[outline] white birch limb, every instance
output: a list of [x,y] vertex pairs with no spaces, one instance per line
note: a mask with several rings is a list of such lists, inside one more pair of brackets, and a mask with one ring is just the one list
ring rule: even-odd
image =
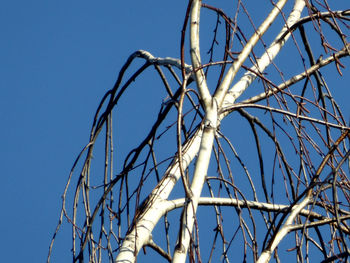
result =
[[[144,58],[147,61],[154,64],[165,66],[173,66],[181,70],[182,69],[181,64],[181,60],[179,59],[174,58],[170,57],[161,58],[159,57],[154,57],[150,52],[143,50],[139,50],[133,54],[136,56]],[[192,70],[192,66],[185,64],[184,66],[186,74],[191,74]]]
[[201,194],[209,164],[217,125],[218,113],[218,108],[217,99],[213,99],[207,86],[205,77],[201,62],[199,36],[201,0],[194,0],[192,3],[191,12],[190,31],[191,59],[194,72],[199,93],[204,106],[205,115],[203,135],[200,146],[191,186],[191,190],[192,196],[187,205],[184,207],[181,220],[177,243],[172,262],[180,263],[181,262],[185,262],[190,242],[199,200]]
[[201,99],[204,105],[205,113],[210,105],[211,105],[212,97],[208,88],[204,72],[202,68],[200,52],[199,33],[200,18],[201,0],[194,0],[192,4],[191,14],[190,29],[190,51],[192,64],[198,89],[200,94]]
[[322,67],[323,67],[329,64],[339,58],[341,58],[345,56],[348,56],[348,51],[345,49],[350,47],[350,43],[348,46],[328,57],[322,60],[305,71],[302,72],[294,76],[288,80],[280,84],[276,87],[271,89],[266,92],[263,92],[250,98],[243,101],[242,103],[254,103],[260,101],[269,97],[277,93],[298,82],[309,76],[315,72]]
[[[276,204],[266,203],[258,201],[242,200],[237,199],[233,198],[211,197],[200,197],[198,201],[198,205],[205,206],[227,206],[238,207],[242,208],[249,207],[249,208],[261,211],[278,212],[282,212],[290,207],[290,205]],[[186,203],[186,198],[178,198],[180,199],[171,200],[164,202],[164,210],[165,208],[164,214],[169,212],[177,208],[183,207]],[[327,218],[322,215],[312,211],[306,209],[302,209],[299,214],[309,218],[321,220],[335,220],[331,218]],[[291,228],[295,229],[295,225]]]
[[[184,170],[196,155],[199,148],[199,153],[191,188],[194,195],[191,205],[187,206],[183,223],[187,226],[183,230],[184,238],[182,244],[187,244],[184,249],[175,251],[173,262],[185,262],[188,247],[192,231],[196,209],[209,164],[217,122],[218,100],[212,98],[208,89],[203,71],[201,67],[199,48],[199,17],[200,1],[194,1],[193,5],[194,15],[191,19],[191,27],[193,26],[191,33],[191,45],[198,45],[198,48],[191,48],[191,55],[193,67],[195,73],[197,85],[203,101],[204,105],[208,110],[206,112],[206,119],[204,125],[204,133],[201,129],[189,143],[187,148],[184,153]],[[165,178],[155,189],[152,194],[152,200],[131,231],[127,235],[124,241],[115,262],[134,262],[139,251],[150,239],[152,231],[156,224],[163,214],[165,202],[170,193],[180,176],[180,171],[177,162],[170,170]],[[226,91],[232,82],[235,75],[253,47],[261,36],[268,28],[276,17],[287,0],[280,0],[268,17],[268,22],[264,21],[264,28],[259,27],[259,31],[249,40],[250,45],[241,56],[240,63],[231,67],[230,76],[223,87],[226,85]],[[225,90],[221,88],[216,95],[222,101],[225,94]],[[175,66],[179,65],[177,60],[166,58],[166,62],[170,62]],[[151,57],[154,59],[161,63],[162,60]],[[192,33],[193,31],[194,37],[192,43]],[[150,58],[147,54],[142,54]],[[199,16],[197,20],[195,16]]]
[[[181,176],[179,165],[177,161],[169,167],[164,177],[154,190],[152,192],[151,197],[151,201],[147,202],[144,212],[140,215],[132,229],[126,236],[121,247],[115,262],[132,263],[136,261],[136,257],[139,251],[150,239],[153,229],[159,220],[164,214],[164,210],[166,210],[165,204],[167,199],[173,188]],[[185,152],[183,154],[183,162],[184,170],[188,166],[195,157],[198,151],[203,130],[200,128],[192,138],[187,142],[183,148]]]
[[[236,60],[229,69],[224,78],[222,82],[217,90],[213,96],[217,98],[220,108],[223,103],[224,97],[226,101],[230,101],[234,102],[235,99],[231,100],[227,98],[233,97],[232,94],[228,97],[229,93],[228,92],[229,87],[232,83],[234,78],[244,62],[247,58],[258,41],[271,25],[280,13],[282,8],[286,4],[287,0],[280,0],[271,11],[267,17],[246,44]],[[305,2],[302,0],[296,0],[296,3],[300,1]]]
[[[280,0],[273,9],[254,35],[250,39],[238,57],[237,61],[231,66],[222,83],[216,92],[209,108],[208,101],[209,92],[205,81],[203,72],[196,72],[197,85],[202,94],[207,96],[205,102],[206,117],[204,131],[198,158],[192,182],[191,189],[193,196],[190,203],[185,209],[182,216],[182,225],[180,229],[177,245],[172,262],[179,263],[184,263],[186,260],[187,253],[191,237],[199,198],[202,190],[210,159],[217,122],[217,111],[221,104],[234,77],[260,38],[270,26],[280,12],[287,0]],[[191,50],[193,69],[200,67],[199,42],[199,19],[200,1],[193,1],[191,17]],[[208,96],[204,92],[208,92]]]
[[[216,92],[212,100],[204,78],[204,74],[199,70],[195,73],[198,87],[200,94],[205,96],[203,99],[205,106],[206,117],[204,130],[198,157],[192,182],[191,189],[193,196],[190,202],[185,209],[182,215],[182,221],[178,239],[178,243],[174,253],[173,262],[177,263],[181,263],[185,262],[194,224],[198,203],[209,164],[217,122],[218,114],[218,109],[221,105],[228,89],[232,82],[234,77],[245,60],[262,35],[265,33],[280,12],[287,0],[280,0],[275,6],[263,23],[250,39],[235,63],[231,66],[218,90]],[[200,5],[201,1],[194,1],[192,5],[191,16],[191,52],[192,62],[194,70],[202,65],[200,63],[199,44],[199,25]],[[209,106],[209,101],[211,102]]]
[[178,243],[175,250],[172,262],[185,262],[194,224],[199,199],[201,194],[208,168],[213,145],[214,138],[216,129],[217,117],[217,108],[216,101],[215,99],[212,108],[208,110],[207,117],[207,123],[205,124],[202,138],[198,156],[191,186],[191,191],[193,195],[191,199],[187,205],[184,209],[182,216],[182,220],[179,232]]
[[[291,35],[291,33],[286,33],[289,29],[295,22],[299,20],[301,13],[305,6],[305,0],[295,0],[295,3],[293,9],[290,14],[285,25],[270,46],[266,51],[257,61],[255,66],[251,67],[251,71],[247,71],[244,75],[226,94],[224,101],[223,106],[226,107],[233,104],[238,97],[247,89],[252,82],[256,79],[257,75],[252,72],[263,72],[266,68],[272,61],[277,55],[288,39]],[[286,36],[282,39],[280,38],[284,35]],[[281,2],[280,1],[277,5]],[[270,26],[270,24],[267,25]]]
[[265,249],[258,259],[257,263],[264,263],[269,262],[269,261],[274,250],[285,236],[292,230],[293,226],[293,222],[295,219],[306,206],[312,202],[312,198],[310,196],[306,196],[301,202],[293,207],[291,212],[283,226],[281,228],[271,241],[267,249]]

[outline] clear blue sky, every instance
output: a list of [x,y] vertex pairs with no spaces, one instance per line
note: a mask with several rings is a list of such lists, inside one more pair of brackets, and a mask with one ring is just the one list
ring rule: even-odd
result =
[[[115,0],[96,1],[88,0],[61,1],[27,0],[2,1],[0,12],[0,92],[1,145],[0,152],[1,182],[0,250],[2,262],[20,262],[24,260],[31,262],[42,262],[46,259],[49,243],[57,223],[61,201],[60,196],[63,191],[70,168],[77,154],[87,142],[93,115],[101,97],[114,83],[117,73],[129,54],[139,49],[148,50],[156,56],[169,56],[178,57],[180,33],[183,21],[183,14],[187,1],[141,1],[131,4]],[[61,240],[66,240],[67,252],[59,261],[56,254],[51,262],[63,262],[71,259],[69,254],[70,238],[69,232],[63,231],[60,235]]]

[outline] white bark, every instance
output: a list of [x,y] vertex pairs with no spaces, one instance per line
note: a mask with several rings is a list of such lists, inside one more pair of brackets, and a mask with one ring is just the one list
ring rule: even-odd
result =
[[[155,57],[149,52],[144,50],[139,50],[139,51],[134,54],[136,54],[140,57],[144,58],[146,60],[151,63],[157,64],[158,65],[169,66],[173,66],[179,68],[177,69],[182,69],[181,65],[181,61],[180,59],[176,59],[171,57],[167,57],[163,58]],[[185,69],[185,71],[188,75],[189,74],[192,72],[192,66],[186,64],[184,65]]]
[[[287,22],[270,46],[266,51],[257,61],[256,65],[250,68],[253,71],[247,71],[244,75],[226,94],[224,102],[223,107],[231,106],[239,96],[249,87],[252,82],[256,79],[257,75],[251,72],[263,72],[266,68],[278,54],[290,36],[292,34],[285,32],[296,22],[297,22],[301,15],[301,13],[305,6],[305,0],[296,0],[292,11],[287,20]],[[285,36],[282,40],[281,38],[284,34]],[[266,25],[266,26],[270,26],[270,23]]]
[[[231,198],[202,197],[200,197],[198,201],[198,205],[207,206],[227,206],[244,208],[247,207],[261,211],[282,212],[289,208],[291,205],[274,204],[257,201],[240,200]],[[182,207],[186,204],[186,198],[175,199],[176,200],[167,201],[164,205],[166,208],[165,214],[177,208]],[[306,209],[302,209],[299,213],[304,216],[315,219],[322,220],[333,220],[325,217],[315,212]],[[294,225],[291,229],[295,229]]]
[[306,198],[302,200],[303,201],[293,207],[291,213],[288,217],[286,221],[269,245],[268,249],[264,250],[262,254],[260,256],[257,262],[258,263],[264,263],[269,262],[269,261],[274,250],[285,236],[290,232],[292,225],[293,227],[293,222],[295,219],[306,206],[312,202],[312,200],[310,197],[306,197]]
[[[222,83],[212,98],[208,89],[203,70],[199,69],[201,64],[199,45],[199,22],[201,1],[194,0],[192,5],[191,20],[191,58],[197,85],[199,91],[204,105],[206,114],[204,124],[202,128],[184,148],[184,159],[183,164],[185,169],[193,159],[198,152],[198,157],[192,182],[191,189],[193,196],[188,205],[184,207],[182,225],[179,235],[178,246],[174,253],[173,262],[185,262],[194,223],[195,216],[202,189],[210,160],[214,138],[219,116],[217,112],[225,99],[224,106],[231,105],[236,99],[251,83],[257,76],[249,72],[228,92],[228,90],[236,74],[260,38],[266,31],[278,15],[285,4],[288,0],[280,0],[275,6],[269,15],[249,41],[238,58],[228,71]],[[151,194],[152,201],[148,203],[144,213],[139,218],[132,230],[126,237],[115,262],[135,262],[136,256],[139,251],[150,239],[153,228],[169,207],[169,202],[166,201],[169,195],[180,176],[180,171],[177,162],[169,170],[164,178]],[[281,42],[275,41],[261,58],[257,61],[257,66],[252,69],[262,71],[272,62],[271,61],[278,53],[289,36],[289,33]],[[300,16],[301,11],[305,5],[303,0],[296,0],[295,6],[288,20],[288,26],[295,22]],[[177,66],[180,65],[179,61],[168,58],[165,59]],[[283,28],[277,39],[287,30],[287,26]],[[296,216],[295,211],[291,215]]]
[[[158,185],[152,192],[151,196],[152,200],[145,209],[145,212],[141,215],[130,233],[128,233],[120,249],[120,252],[114,262],[135,262],[137,254],[142,247],[149,240],[153,229],[161,217],[166,209],[165,203],[174,186],[181,176],[178,162],[175,162],[167,171],[165,176]],[[202,132],[201,128],[184,147],[185,153],[183,153],[183,164],[185,170],[197,154],[201,140]]]
[[[232,65],[228,71],[219,88],[215,93],[215,97],[217,98],[220,103],[220,107],[225,97],[225,105],[234,103],[235,100],[243,91],[239,93],[236,91],[237,87],[233,91],[227,92],[229,87],[232,83],[235,76],[242,65],[247,58],[258,41],[262,36],[269,28],[278,15],[285,4],[286,4],[287,0],[280,0],[275,6],[272,10],[268,16],[258,29],[249,40],[239,55],[237,59]],[[244,86],[244,91],[249,85],[253,79],[252,79],[250,83]],[[267,64],[267,65],[271,63],[270,59]],[[232,92],[235,96],[231,95]],[[299,2],[298,0],[295,1]]]
[[[346,48],[343,48],[343,49],[320,61],[316,64],[310,67],[309,69],[298,74],[289,79],[290,80],[285,81],[276,87],[271,89],[266,92],[263,92],[258,95],[255,96],[243,101],[243,103],[254,103],[264,99],[273,95],[281,91],[305,78],[309,76],[315,72],[322,67],[323,67],[333,62],[337,59],[342,57],[348,55],[348,52]],[[346,47],[349,48],[350,44]]]
[[185,262],[188,249],[190,241],[196,213],[200,196],[208,168],[215,134],[216,129],[217,111],[217,106],[214,100],[212,108],[208,110],[207,117],[206,116],[207,122],[205,125],[203,135],[195,169],[191,186],[192,198],[188,204],[184,209],[182,220],[182,226],[180,227],[178,243],[174,253],[173,262]]
[[207,108],[211,106],[212,97],[208,88],[203,69],[200,67],[202,66],[201,61],[200,51],[199,34],[200,16],[201,2],[202,1],[196,0],[192,3],[191,15],[190,28],[190,46],[191,59],[197,85],[200,95],[202,102],[203,100],[204,107],[207,112]]
[[189,246],[199,200],[209,164],[215,133],[217,127],[218,107],[216,99],[213,99],[208,89],[204,73],[201,68],[201,59],[199,46],[199,32],[201,1],[197,0],[192,2],[190,29],[191,58],[197,85],[204,107],[205,112],[204,129],[195,169],[191,186],[192,197],[188,204],[184,208],[181,225],[179,230],[178,241],[173,258],[173,262],[185,262]]
[[204,102],[206,114],[204,132],[192,182],[191,189],[193,196],[190,203],[184,211],[179,236],[177,247],[174,254],[173,262],[180,263],[185,262],[189,244],[191,238],[198,202],[202,189],[209,164],[218,117],[217,112],[220,107],[229,87],[238,71],[258,41],[260,37],[264,34],[271,24],[276,18],[287,1],[288,0],[280,0],[275,6],[266,19],[251,38],[229,70],[224,78],[222,83],[214,95],[214,98],[212,99],[207,86],[203,71],[195,70],[201,66],[199,48],[199,32],[200,8],[201,0],[193,1],[191,13],[191,54],[192,62],[195,73],[198,88]]

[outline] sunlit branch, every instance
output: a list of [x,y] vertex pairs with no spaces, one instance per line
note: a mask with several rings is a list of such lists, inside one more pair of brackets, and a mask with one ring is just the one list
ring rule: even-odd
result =
[[[238,56],[237,60],[234,62],[226,74],[220,86],[215,92],[214,96],[218,101],[219,105],[225,106],[234,102],[237,97],[246,89],[251,82],[247,85],[243,85],[244,87],[243,89],[241,84],[243,80],[240,81],[228,92],[230,86],[239,69],[247,58],[258,41],[271,25],[280,13],[282,8],[286,4],[287,0],[279,0],[275,5],[275,6],[264,21],[250,39],[241,52]],[[305,5],[303,0],[296,0],[296,7],[298,3],[301,9],[296,11],[300,13],[304,6]],[[277,45],[281,45],[276,50],[276,55],[283,44],[278,43],[274,43],[271,47],[277,47]],[[272,59],[273,55],[267,52],[269,58],[264,58],[261,60],[269,60],[267,64],[269,64],[271,59]],[[294,9],[291,14],[291,18],[296,14]],[[263,66],[258,63],[259,67],[258,68],[260,71]]]
[[[266,51],[261,58],[257,60],[256,65],[252,67],[252,71],[258,71],[263,72],[266,68],[276,56],[284,45],[290,35],[289,31],[289,27],[298,20],[305,5],[305,0],[296,0],[292,11],[286,23],[281,31],[275,39],[275,40]],[[255,79],[257,75],[251,73],[251,71],[247,71],[245,74],[227,93],[224,100],[224,107],[231,104],[235,102],[235,101],[248,87]],[[280,40],[280,36],[286,32],[288,32],[284,38]]]
[[201,66],[202,66],[201,59],[200,50],[199,35],[200,17],[201,1],[193,0],[192,5],[190,19],[191,17],[190,24],[190,44],[191,48],[190,51],[192,63],[193,67],[195,71],[194,73],[196,78],[197,87],[204,105],[204,110],[207,111],[208,107],[211,107],[212,99],[210,92],[208,88],[204,72]]
[[[346,49],[342,49],[342,50],[326,58],[319,61],[318,63],[311,67],[305,72],[305,71],[299,74],[294,76],[288,80],[274,88],[248,99],[245,100],[241,103],[254,103],[260,101],[269,97],[287,88],[305,78],[309,76],[321,68],[329,64],[339,58],[341,58],[349,55]],[[348,46],[350,47],[350,43]]]
[[223,113],[224,111],[228,111],[232,112],[236,109],[243,108],[254,108],[268,110],[274,112],[280,113],[286,116],[290,116],[295,118],[297,119],[304,120],[320,124],[327,125],[327,126],[336,128],[344,130],[350,130],[350,127],[342,125],[332,123],[317,119],[311,117],[305,116],[298,114],[292,113],[288,111],[263,105],[256,104],[250,103],[237,103],[230,107],[223,109]]
[[[170,262],[204,262],[204,250],[208,250],[209,260],[228,262],[234,254],[234,260],[250,262],[268,262],[273,255],[276,261],[283,261],[286,253],[294,254],[298,262],[307,261],[316,250],[326,262],[348,256],[348,251],[350,183],[345,162],[350,163],[348,114],[344,116],[322,74],[332,62],[340,74],[348,74],[340,59],[349,55],[350,45],[346,41],[350,11],[332,11],[327,2],[296,0],[285,7],[287,0],[272,1],[272,10],[258,10],[260,16],[255,16],[248,1],[240,1],[228,11],[207,4],[200,0],[189,0],[181,33],[180,59],[156,57],[143,49],[132,53],[120,70],[114,86],[105,93],[98,106],[93,120],[88,144],[77,157],[70,174],[62,198],[62,206],[58,224],[49,249],[49,263],[54,241],[65,217],[71,227],[73,262],[104,262],[104,256],[115,262],[136,262],[140,251],[152,248],[158,256]],[[112,122],[120,107],[124,107],[120,100],[129,89],[147,86],[141,77],[147,70],[156,74],[159,95],[164,93],[169,97],[159,101],[159,111],[147,116],[152,122],[149,130],[136,121],[145,115],[132,116],[132,121],[144,130],[140,140],[131,134],[113,142],[112,134],[124,128],[129,132],[128,123]],[[282,71],[272,62],[283,47],[288,52],[297,49],[305,70],[294,67]],[[199,35],[200,23],[211,23],[204,10],[200,21],[201,6],[210,9],[209,16],[215,15],[213,38]],[[266,91],[241,102],[237,100],[257,77]],[[295,237],[291,250],[276,249],[291,231]],[[267,47],[262,36],[268,29],[275,40]],[[275,71],[266,70],[271,64],[284,81],[280,85],[275,84]],[[209,40],[209,54],[200,53],[201,43]],[[324,52],[333,54],[316,62],[313,55]],[[255,54],[259,41],[265,50],[259,59]],[[310,65],[308,69],[299,46],[304,46]],[[151,97],[140,98],[144,104],[155,104]],[[128,139],[126,154],[118,142]],[[131,98],[127,105],[127,110],[138,107]],[[210,219],[214,225],[212,233],[206,229]],[[303,86],[301,92],[293,92],[293,85]],[[291,46],[284,46],[290,35],[294,41]],[[294,29],[300,29],[302,38],[293,34]],[[258,113],[259,118],[248,113],[245,108]],[[345,45],[341,51],[331,46],[340,44]],[[337,84],[336,75],[326,80]],[[308,16],[300,19],[301,13],[305,8]],[[207,211],[208,220],[201,217],[203,210]],[[285,81],[283,76],[291,76],[299,71],[300,73]],[[246,22],[247,18],[251,22],[253,34]],[[316,34],[320,41],[309,41]],[[141,66],[134,67],[134,62],[141,60]],[[184,63],[190,56],[192,66]],[[319,11],[315,5],[319,5],[327,13]],[[313,83],[312,76],[316,76],[317,88]],[[233,82],[239,73],[244,77]],[[310,34],[307,23],[315,30]],[[67,210],[68,199],[73,208]],[[262,23],[256,28],[255,23],[261,19]],[[255,104],[264,99],[264,105]],[[197,85],[189,87],[194,80]],[[208,244],[208,233],[212,235]],[[220,123],[227,116],[227,122]]]
[[300,213],[308,204],[312,203],[312,199],[309,197],[305,197],[301,202],[292,207],[290,215],[287,217],[286,221],[275,236],[268,246],[263,252],[260,256],[257,262],[259,263],[268,262],[273,252],[278,245],[281,241],[291,230],[291,228],[295,219]]
[[[181,175],[177,160],[175,159],[173,164],[168,169],[165,174],[165,175],[152,192],[148,200],[144,203],[144,207],[140,214],[136,223],[126,237],[120,249],[120,252],[117,257],[115,262],[125,262],[126,259],[129,262],[133,262],[136,260],[136,256],[138,252],[149,239],[150,236],[153,229],[163,214],[162,205],[167,199]],[[183,167],[185,170],[192,161],[198,151],[203,129],[198,129],[191,139],[189,139],[183,147],[184,152],[183,155]]]
[[[232,198],[227,198],[205,197],[200,197],[198,203],[199,206],[230,206],[244,208],[248,208],[268,212],[278,212],[282,213],[288,209],[291,205],[287,205],[273,204],[264,202],[252,201],[239,200]],[[182,207],[186,204],[186,198],[176,199],[167,201],[166,207],[165,209],[167,213],[175,209]],[[300,215],[310,218],[323,220],[327,218],[315,212],[310,211],[305,209],[300,211]]]

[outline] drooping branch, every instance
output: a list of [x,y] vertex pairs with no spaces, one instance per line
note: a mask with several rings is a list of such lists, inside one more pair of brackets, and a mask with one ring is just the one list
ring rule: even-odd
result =
[[[228,91],[228,88],[231,84],[235,75],[263,33],[268,29],[283,7],[286,3],[286,1],[279,1],[275,6],[275,7],[268,17],[247,44],[238,58],[237,62],[231,68],[227,75],[227,79],[224,79],[222,86],[224,84],[222,91],[219,91],[218,96],[225,97],[223,107],[233,104],[238,97],[246,90],[256,77],[256,75],[251,73],[251,71],[247,71],[241,79]],[[296,0],[292,11],[285,25],[279,34],[261,58],[257,60],[256,65],[251,69],[253,71],[263,72],[266,67],[271,64],[271,62],[281,49],[290,35],[288,33],[284,39],[280,39],[280,37],[284,32],[288,31],[290,26],[298,19],[305,5],[304,0]]]
[[[287,88],[311,75],[312,74],[321,68],[337,60],[338,59],[349,55],[346,49],[345,48],[326,58],[321,60],[316,64],[312,66],[306,71],[305,71],[294,76],[288,80],[287,80],[276,87],[268,90],[267,92],[260,93],[260,94],[248,99],[245,100],[241,103],[254,103],[270,97],[275,94],[282,91]],[[348,47],[350,47],[350,44],[348,44]]]
[[[347,72],[341,69],[346,62],[340,58],[349,56],[349,48],[343,28],[350,28],[346,23],[350,11],[332,11],[325,1],[326,12],[321,12],[309,1],[296,0],[290,13],[286,16],[282,9],[287,1],[279,1],[258,28],[254,25],[256,17],[252,16],[244,1],[239,1],[232,19],[222,9],[194,0],[188,3],[181,36],[181,59],[155,57],[147,51],[140,50],[132,54],[121,69],[114,87],[105,94],[98,107],[92,125],[89,142],[74,163],[63,197],[61,215],[55,236],[65,216],[72,227],[73,237],[72,249],[74,261],[101,261],[104,254],[116,262],[135,262],[139,252],[149,246],[166,261],[185,262],[188,255],[191,261],[202,261],[201,251],[211,247],[209,258],[213,261],[218,253],[227,263],[231,252],[242,255],[244,261],[257,261],[262,247],[261,262],[266,262],[274,255],[277,261],[282,261],[284,253],[276,249],[287,234],[293,232],[295,239],[295,254],[300,262],[316,250],[320,252],[325,262],[337,256],[346,257],[341,251],[347,251],[346,237],[349,233],[348,223],[349,181],[344,163],[349,161],[349,127],[339,105],[335,102],[323,72],[333,62],[340,75]],[[122,159],[115,160],[113,132],[121,127],[118,122],[112,121],[112,114],[119,109],[121,98],[147,70],[153,70],[161,81],[162,90],[168,97],[159,102],[160,110],[152,115],[153,123],[136,146],[127,152]],[[291,35],[295,44],[290,48],[298,51],[304,70],[287,81],[283,77],[291,72],[281,71],[273,61]],[[214,37],[199,38],[200,23],[207,23],[203,14],[200,21],[201,6],[207,8],[215,15]],[[326,54],[330,49],[334,54],[316,62],[312,55],[318,53],[309,37],[308,24],[313,24]],[[214,223],[212,240],[209,246],[203,245],[203,223],[201,209],[210,211],[208,215]],[[66,208],[69,185],[76,167],[80,168],[73,193],[71,215]],[[266,91],[257,95],[252,88],[250,98],[237,103],[238,99],[258,77],[257,86],[261,85]],[[281,20],[276,25],[280,31],[270,45],[266,45],[265,33],[279,16]],[[100,152],[101,131],[105,131],[102,173],[95,173],[99,158],[92,158]],[[174,211],[182,209],[178,238],[175,245],[173,217]],[[200,53],[200,43],[205,39],[213,40],[208,56]],[[306,66],[304,55],[300,49],[300,40],[292,31],[299,28],[310,66]],[[187,28],[189,28],[191,65],[185,63]],[[248,37],[246,24],[241,25],[243,13],[253,26],[252,37]],[[255,56],[258,42],[266,49],[261,57]],[[284,82],[278,85],[274,83],[274,70],[279,73]],[[323,29],[324,23],[331,30],[338,39],[326,38],[329,32]],[[144,64],[133,70],[134,60],[143,60]],[[300,19],[301,12],[306,4],[309,15]],[[342,46],[340,51],[330,45],[329,39]],[[221,120],[230,115],[227,121],[235,121],[230,127]],[[292,86],[297,83],[303,88],[300,93]],[[241,122],[242,116],[248,120],[248,128]],[[240,53],[232,50],[235,46],[243,47]],[[244,77],[234,82],[241,71]],[[312,82],[317,74],[317,87]],[[195,81],[197,89],[189,86]],[[250,69],[245,63],[254,64]],[[212,151],[216,157],[211,160]],[[178,182],[182,178],[183,186]],[[261,246],[261,237],[265,238]],[[221,25],[222,18],[226,25]]]

